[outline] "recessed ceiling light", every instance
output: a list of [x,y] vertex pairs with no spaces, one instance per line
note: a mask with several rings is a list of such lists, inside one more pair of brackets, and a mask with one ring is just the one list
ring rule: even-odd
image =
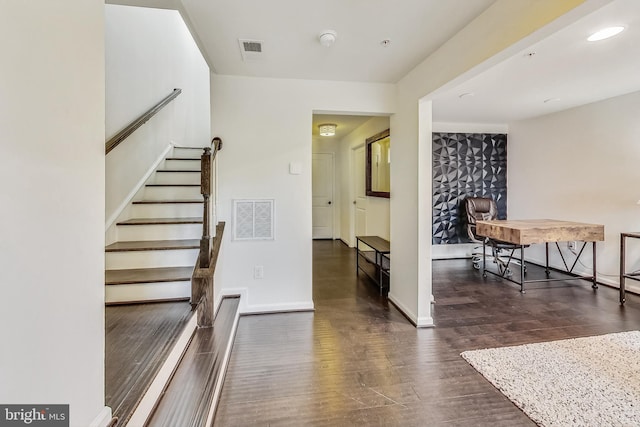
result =
[[560,101],[560,98],[555,97],[553,98],[549,98],[544,100],[543,102],[546,104],[546,103],[550,103]]
[[474,93],[472,92],[467,92],[459,95],[459,99],[472,97],[474,96]]
[[615,26],[613,27],[608,27],[600,30],[594,33],[588,37],[587,41],[598,41],[606,39],[614,36],[618,34],[624,30],[624,27],[620,26]]

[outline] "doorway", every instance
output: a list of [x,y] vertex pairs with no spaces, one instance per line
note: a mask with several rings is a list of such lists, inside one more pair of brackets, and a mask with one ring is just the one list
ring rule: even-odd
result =
[[334,233],[334,153],[314,153],[312,159],[312,222],[313,226],[312,235],[312,239],[334,239]]

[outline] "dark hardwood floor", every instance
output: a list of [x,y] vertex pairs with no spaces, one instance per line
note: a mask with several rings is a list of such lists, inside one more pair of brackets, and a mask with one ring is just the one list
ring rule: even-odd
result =
[[106,331],[105,344],[105,403],[112,408],[113,415],[119,418],[119,425],[124,426],[171,350],[192,314],[190,302],[165,302],[157,303],[110,306],[105,308],[105,327]]
[[[314,245],[314,291],[315,313],[289,313],[241,317],[216,419],[216,426],[510,426],[531,426],[535,424],[463,360],[458,354],[464,350],[528,343],[638,329],[640,322],[640,297],[629,294],[625,308],[619,307],[617,290],[601,287],[595,293],[586,281],[561,282],[521,294],[517,287],[494,277],[483,279],[467,260],[433,261],[433,272],[435,328],[417,330],[390,304],[378,294],[377,287],[366,278],[355,276],[355,251],[338,242],[316,241]],[[528,274],[536,275],[535,267],[530,265]]]

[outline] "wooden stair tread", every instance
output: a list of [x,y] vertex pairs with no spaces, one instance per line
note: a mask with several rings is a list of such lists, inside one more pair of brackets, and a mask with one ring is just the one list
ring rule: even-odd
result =
[[146,184],[146,187],[201,187],[201,184]]
[[233,341],[235,337],[234,333],[237,326],[237,313],[239,305],[239,297],[224,298],[214,320],[213,328],[198,328],[195,332],[191,342],[147,425],[151,427],[198,426],[205,426],[209,410],[216,388],[224,379],[225,357],[227,348]]
[[106,252],[117,252],[140,251],[165,250],[186,249],[198,249],[200,244],[199,239],[184,239],[182,240],[169,240],[147,241],[126,241],[116,242],[107,246],[105,249]]
[[121,222],[117,223],[117,225],[151,225],[174,224],[202,224],[203,220],[202,217],[189,217],[185,218],[134,218]]
[[188,200],[141,200],[132,202],[132,204],[192,204],[203,203],[204,201],[203,199],[197,200],[199,199],[192,199]]
[[183,281],[190,280],[193,272],[193,267],[164,267],[160,268],[133,269],[113,270],[105,270],[105,285],[117,285],[143,283],[164,282]]
[[155,172],[172,173],[196,173],[200,174],[201,172],[201,170],[184,169],[160,169]]
[[201,158],[194,158],[176,157],[169,157],[164,160],[178,160],[197,161],[201,161]]

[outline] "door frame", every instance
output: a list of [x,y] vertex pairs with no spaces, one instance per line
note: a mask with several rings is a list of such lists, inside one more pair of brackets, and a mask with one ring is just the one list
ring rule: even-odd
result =
[[356,151],[361,148],[366,149],[364,141],[363,143],[350,147],[350,162],[349,175],[350,179],[349,192],[350,213],[349,218],[349,236],[350,240],[349,245],[351,247],[355,247],[355,221],[356,209],[355,200],[357,191],[356,190],[356,164],[355,166],[356,158]]

